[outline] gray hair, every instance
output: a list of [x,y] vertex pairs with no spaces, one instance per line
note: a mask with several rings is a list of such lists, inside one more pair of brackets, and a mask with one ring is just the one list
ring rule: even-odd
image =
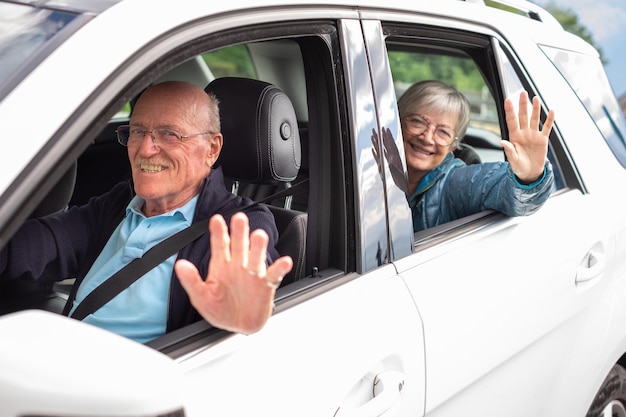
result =
[[209,116],[209,120],[212,125],[211,130],[215,132],[221,132],[221,124],[219,106],[219,101],[216,95],[210,91],[206,91],[207,95],[209,96],[211,104],[208,106]]
[[457,90],[453,87],[447,84],[437,80],[426,80],[411,85],[402,95],[398,101],[398,106],[400,118],[403,119],[417,109],[427,109],[432,112],[444,114],[458,114],[458,125],[454,127],[457,138],[453,143],[455,147],[463,137],[469,124],[470,114],[470,105],[467,99]]

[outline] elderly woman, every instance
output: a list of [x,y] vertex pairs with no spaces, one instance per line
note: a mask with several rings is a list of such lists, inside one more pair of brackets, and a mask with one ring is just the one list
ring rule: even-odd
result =
[[461,93],[445,83],[430,80],[414,84],[401,96],[398,102],[408,173],[408,199],[412,210],[414,231],[418,231],[486,210],[494,210],[510,216],[528,215],[534,213],[548,198],[552,190],[554,180],[551,166],[547,158],[548,140],[554,119],[553,111],[549,112],[543,127],[539,131],[540,105],[538,98],[533,98],[532,113],[528,118],[528,95],[524,91],[519,97],[519,115],[515,115],[513,103],[509,98],[504,103],[509,139],[501,142],[508,161],[473,165],[467,165],[453,154],[464,134],[469,122],[469,103]]

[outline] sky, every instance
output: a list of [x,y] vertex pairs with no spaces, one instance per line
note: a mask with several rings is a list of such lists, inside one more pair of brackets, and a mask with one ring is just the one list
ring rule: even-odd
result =
[[[617,98],[626,93],[626,0],[551,0],[560,8],[572,10],[578,17],[580,23],[592,34],[595,44],[601,48],[606,61],[605,70]],[[549,2],[546,0],[538,0],[534,2],[544,6]]]

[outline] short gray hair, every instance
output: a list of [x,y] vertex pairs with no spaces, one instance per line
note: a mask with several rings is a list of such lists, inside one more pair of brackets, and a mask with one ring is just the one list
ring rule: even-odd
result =
[[221,132],[221,124],[219,106],[219,101],[216,95],[210,91],[206,92],[210,99],[211,103],[208,108],[209,114],[209,120],[212,125],[211,129],[216,132]]
[[463,137],[469,124],[470,114],[470,105],[467,99],[455,88],[443,82],[436,80],[428,80],[418,82],[410,86],[402,95],[398,101],[398,106],[400,118],[403,119],[416,109],[421,108],[438,113],[447,114],[459,114],[458,125],[454,127],[457,138],[452,144],[456,146]]

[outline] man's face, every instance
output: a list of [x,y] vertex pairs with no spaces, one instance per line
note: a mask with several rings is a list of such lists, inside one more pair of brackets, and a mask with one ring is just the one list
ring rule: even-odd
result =
[[[211,167],[217,158],[221,149],[221,134],[196,134],[210,131],[207,121],[205,101],[210,99],[203,92],[178,86],[180,88],[154,88],[144,93],[137,103],[130,121],[131,129],[147,131],[137,146],[128,146],[128,154],[136,193],[147,202],[143,211],[147,216],[160,214],[182,206],[198,193],[203,179],[210,173]],[[177,132],[182,136],[195,135],[172,145],[166,145],[154,140],[154,136],[148,133],[155,129],[167,129]]]

